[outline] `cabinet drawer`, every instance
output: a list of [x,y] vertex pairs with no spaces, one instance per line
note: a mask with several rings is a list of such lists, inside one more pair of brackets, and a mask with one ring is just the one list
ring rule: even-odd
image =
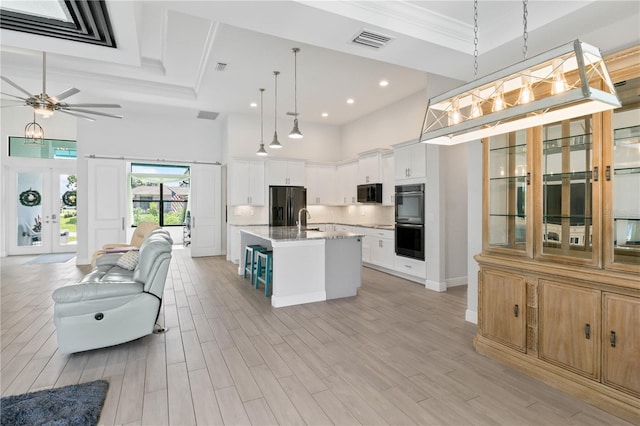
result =
[[426,263],[420,260],[409,258],[401,256],[395,256],[394,265],[395,270],[406,274],[421,278],[426,278]]

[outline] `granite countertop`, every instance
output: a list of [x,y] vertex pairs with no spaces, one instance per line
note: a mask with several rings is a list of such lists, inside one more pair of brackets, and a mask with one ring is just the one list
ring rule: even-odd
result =
[[320,239],[332,239],[355,238],[363,237],[362,234],[338,231],[315,231],[303,230],[299,233],[297,227],[280,227],[258,226],[250,226],[246,229],[242,229],[242,231],[276,242],[287,241],[298,241]]

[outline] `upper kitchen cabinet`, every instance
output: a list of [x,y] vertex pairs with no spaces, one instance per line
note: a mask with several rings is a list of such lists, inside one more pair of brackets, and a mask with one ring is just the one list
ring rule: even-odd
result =
[[246,205],[263,206],[265,203],[265,166],[263,161],[253,160],[244,160],[234,159],[229,162],[229,175],[230,177],[229,188],[233,188],[228,192],[229,205]]
[[392,151],[381,155],[382,174],[383,194],[383,199],[382,204],[388,206],[395,206],[395,186],[394,163],[394,155]]
[[395,181],[422,181],[426,176],[426,144],[418,143],[407,145],[406,144],[394,146],[394,153],[395,163],[394,165]]
[[335,189],[337,184],[336,179],[336,167],[332,165],[318,164],[306,164],[307,203],[309,205],[334,205],[338,203],[338,197]]
[[337,185],[338,205],[344,205],[355,204],[357,201],[357,185],[358,165],[358,161],[352,161],[341,164],[336,167],[337,171],[337,178],[338,180]]
[[290,160],[274,159],[272,160],[268,160],[267,167],[267,177],[268,185],[279,186],[305,186],[305,162],[301,160]]
[[380,183],[382,182],[381,155],[382,150],[373,150],[358,154],[358,177],[357,184]]

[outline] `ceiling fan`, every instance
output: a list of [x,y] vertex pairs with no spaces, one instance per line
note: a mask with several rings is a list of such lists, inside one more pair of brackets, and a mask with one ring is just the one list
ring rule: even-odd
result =
[[61,101],[79,92],[78,88],[70,88],[53,97],[46,94],[46,52],[43,52],[43,84],[42,93],[38,94],[32,94],[5,76],[0,76],[1,79],[24,94],[28,97],[22,97],[6,93],[0,92],[3,95],[15,98],[23,102],[23,104],[13,105],[6,105],[6,107],[25,106],[30,106],[34,109],[35,113],[45,117],[50,117],[56,111],[81,118],[91,121],[95,121],[95,119],[85,114],[89,114],[121,119],[123,116],[85,109],[86,108],[122,108],[117,104],[80,103],[76,104],[71,104]]

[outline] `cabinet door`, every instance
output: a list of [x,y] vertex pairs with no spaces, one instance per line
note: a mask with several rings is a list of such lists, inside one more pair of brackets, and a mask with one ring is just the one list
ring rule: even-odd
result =
[[287,160],[268,160],[268,185],[289,185],[288,180]]
[[362,261],[364,262],[371,263],[372,237],[366,235],[362,237]]
[[230,164],[230,177],[229,194],[228,196],[230,205],[245,205],[250,203],[250,195],[249,191],[250,185],[250,161],[234,160]]
[[369,155],[358,159],[358,184],[377,183],[381,183],[380,172],[380,154],[375,154],[373,155]]
[[384,268],[392,269],[394,262],[394,241],[390,239],[382,238],[372,238],[371,251],[371,263]]
[[409,177],[414,178],[419,178],[426,177],[426,144],[420,143],[410,146],[410,166]]
[[640,397],[640,299],[612,294],[604,294],[603,334],[603,382],[607,384]]
[[393,155],[384,155],[381,160],[382,166],[382,172],[383,194],[383,205],[389,205],[393,206],[395,202],[395,191],[394,168],[394,159]]
[[401,180],[406,179],[410,177],[409,173],[411,168],[411,149],[407,147],[402,147],[394,150],[394,175],[396,180]]
[[484,336],[491,338],[525,353],[526,343],[526,285],[524,277],[519,275],[488,270],[483,270],[481,286],[481,331]]
[[251,205],[262,206],[265,204],[265,176],[264,163],[260,161],[251,161],[249,168],[249,180],[248,184],[249,188],[249,199]]
[[306,177],[307,199],[307,205],[315,205],[320,204],[320,194],[321,190],[319,174],[320,174],[320,167],[318,166],[307,165],[306,170]]
[[590,378],[599,379],[599,363],[601,311],[600,306],[601,296],[600,291],[547,281],[541,281],[541,293],[539,307],[539,352],[540,358],[552,363],[560,365]]
[[305,165],[304,161],[287,161],[287,175],[288,181],[287,185],[296,186],[305,186]]

